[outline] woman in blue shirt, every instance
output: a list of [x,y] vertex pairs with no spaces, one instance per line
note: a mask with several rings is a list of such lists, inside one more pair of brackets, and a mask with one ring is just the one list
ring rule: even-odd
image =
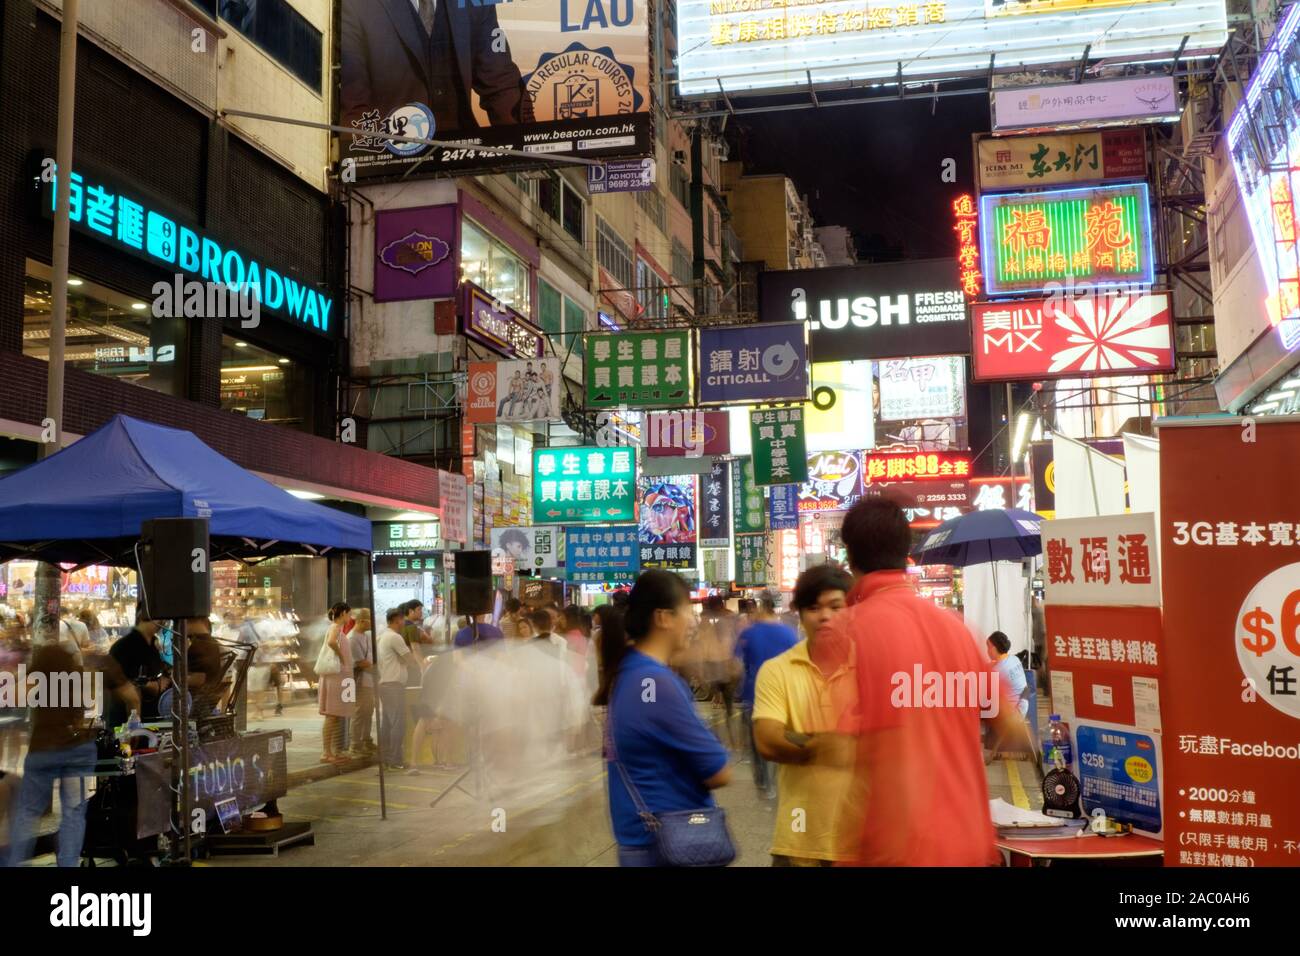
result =
[[667,666],[672,654],[684,647],[695,622],[688,591],[680,578],[667,571],[644,572],[631,590],[623,616],[603,608],[599,617],[602,681],[592,703],[607,707],[605,750],[611,818],[621,866],[661,866],[652,833],[646,827],[614,761],[618,760],[650,812],[657,814],[714,806],[710,791],[729,783],[731,773],[725,748],[698,716],[692,694],[685,682]]

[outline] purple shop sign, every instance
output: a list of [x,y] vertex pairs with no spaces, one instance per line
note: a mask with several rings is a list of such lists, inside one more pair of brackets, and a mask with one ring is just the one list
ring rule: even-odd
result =
[[374,266],[374,298],[377,303],[454,297],[458,276],[458,206],[453,204],[378,211],[376,215]]
[[699,360],[700,405],[713,405],[776,401],[802,401],[808,398],[809,384],[806,327],[802,321],[700,329]]
[[464,318],[464,334],[485,344],[509,358],[541,358],[544,353],[543,333],[534,327],[521,315],[498,301],[476,285],[465,282]]

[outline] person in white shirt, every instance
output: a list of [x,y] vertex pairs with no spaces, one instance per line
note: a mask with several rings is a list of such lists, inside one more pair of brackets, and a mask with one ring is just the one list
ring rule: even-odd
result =
[[380,746],[381,758],[388,769],[404,770],[403,749],[405,730],[405,693],[408,665],[413,661],[413,652],[397,629],[402,627],[405,611],[401,607],[388,610],[386,617],[387,626],[380,632],[376,642],[376,652],[378,676],[378,693],[380,709]]

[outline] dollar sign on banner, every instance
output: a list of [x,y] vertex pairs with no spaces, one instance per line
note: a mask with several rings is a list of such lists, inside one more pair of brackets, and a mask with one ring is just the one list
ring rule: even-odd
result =
[[1241,638],[1244,648],[1259,657],[1273,649],[1276,644],[1276,637],[1269,627],[1273,622],[1272,616],[1257,606],[1243,617],[1241,626],[1253,636]]

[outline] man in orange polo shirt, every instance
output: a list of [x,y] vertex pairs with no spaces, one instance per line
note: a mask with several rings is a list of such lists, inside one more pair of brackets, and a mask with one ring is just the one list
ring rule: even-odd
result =
[[982,866],[997,863],[980,735],[980,717],[990,718],[1009,739],[1021,739],[1014,705],[962,619],[917,596],[904,571],[913,538],[903,509],[888,499],[863,499],[845,517],[842,534],[856,581],[845,610],[821,631],[813,650],[819,666],[828,673],[841,663],[851,662],[857,674],[857,700],[843,702],[839,730],[856,738],[855,793],[865,793],[841,823],[840,832],[856,866]]

